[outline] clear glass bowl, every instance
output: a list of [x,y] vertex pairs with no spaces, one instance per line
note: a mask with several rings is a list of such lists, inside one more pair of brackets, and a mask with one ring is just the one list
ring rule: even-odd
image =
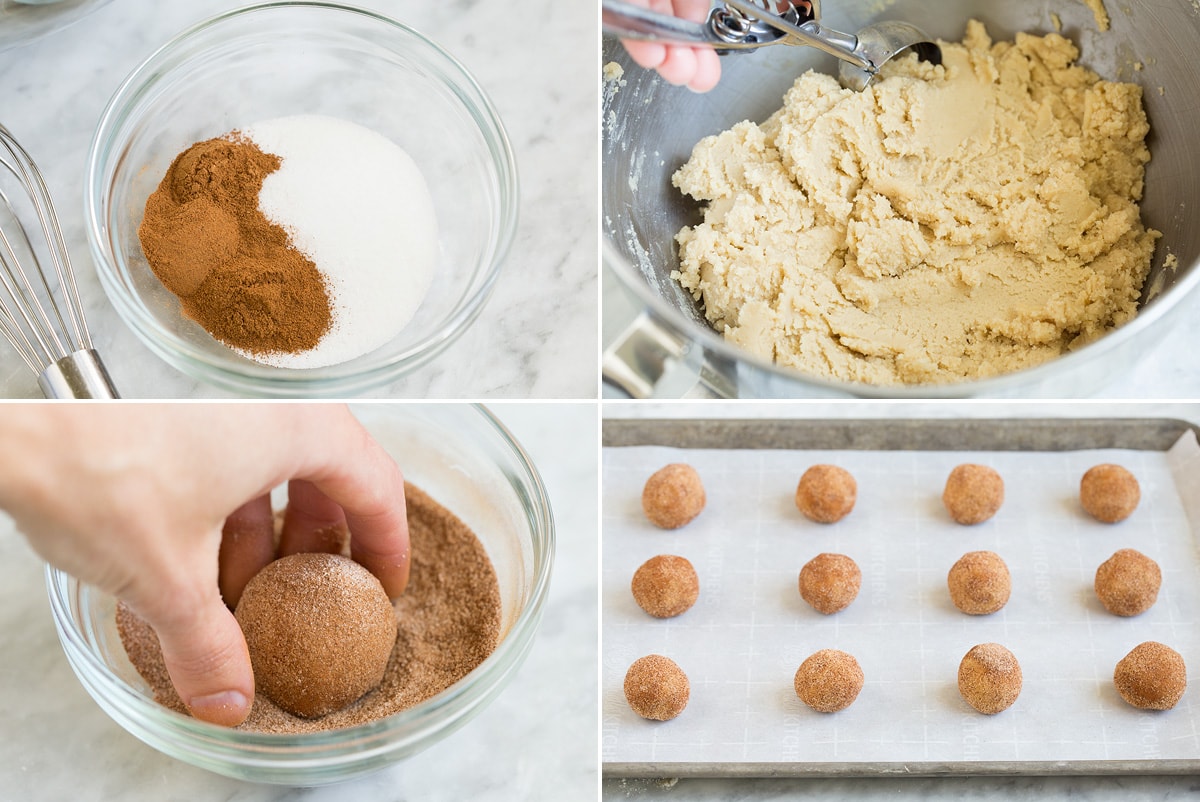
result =
[[548,590],[554,547],[554,529],[549,503],[537,472],[520,446],[486,408],[457,404],[429,405],[364,405],[354,413],[401,464],[405,476],[469,524],[487,549],[498,576],[502,606],[501,641],[492,655],[459,682],[415,707],[371,723],[327,732],[296,735],[256,734],[210,725],[160,706],[126,656],[115,627],[115,599],[51,567],[46,573],[53,618],[67,659],[86,690],[115,722],[149,745],[170,756],[223,775],[260,782],[313,785],[339,781],[375,771],[418,752],[456,730],[484,708],[510,680],[530,650]]
[[0,51],[13,46],[22,45],[69,25],[109,2],[109,0],[0,0]]
[[[242,394],[284,396],[345,396],[384,383],[431,361],[475,319],[494,285],[516,230],[518,195],[514,156],[498,114],[472,76],[445,50],[407,26],[371,12],[323,3],[270,3],[232,11],[187,29],[153,54],[126,79],[103,113],[88,156],[85,208],[89,240],[101,283],[119,314],[155,354],[191,376]],[[193,143],[269,118],[302,113],[331,115],[374,129],[404,148],[421,167],[432,194],[439,226],[439,259],[429,293],[413,320],[390,343],[371,353],[339,365],[307,370],[273,368],[241,357],[181,315],[177,299],[162,286],[145,261],[137,236],[147,197],[156,188],[173,158]]]

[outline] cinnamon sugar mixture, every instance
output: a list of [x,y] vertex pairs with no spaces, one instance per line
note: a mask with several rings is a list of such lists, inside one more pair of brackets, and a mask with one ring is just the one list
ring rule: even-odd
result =
[[[337,729],[361,724],[405,710],[444,690],[474,669],[495,649],[500,637],[501,606],[497,576],[484,548],[473,532],[459,519],[418,488],[406,482],[406,497],[412,558],[409,586],[394,603],[399,629],[382,684],[349,706],[318,719],[306,720],[282,711],[261,693],[257,694],[250,715],[237,729],[260,732],[295,733]],[[182,713],[187,711],[168,678],[155,633],[123,604],[118,605],[116,619],[121,640],[133,665],[150,686],[158,703]]]

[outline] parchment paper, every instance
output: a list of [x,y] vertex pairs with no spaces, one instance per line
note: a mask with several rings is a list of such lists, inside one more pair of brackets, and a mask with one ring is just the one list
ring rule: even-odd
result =
[[[1200,448],[1190,431],[1168,452],[1107,450],[1040,453],[992,452],[709,450],[644,447],[603,450],[603,760],[605,764],[858,762],[1155,760],[1200,757],[1200,688],[1191,687],[1173,711],[1140,711],[1123,702],[1112,684],[1113,667],[1134,645],[1159,640],[1180,652],[1193,673],[1200,667],[1200,570],[1194,530],[1200,518]],[[1014,706],[994,716],[979,715],[960,698],[956,680],[959,661],[971,646],[991,640],[1006,645],[1021,662],[1025,686]],[[1135,548],[1158,561],[1164,576],[1155,607],[1138,617],[1120,618],[1107,613],[1093,592],[1094,570],[1119,548]],[[633,660],[651,652],[671,656],[689,675],[692,697],[684,713],[670,722],[645,721],[629,710],[623,694],[624,673]],[[827,646],[853,653],[865,671],[866,685],[854,705],[836,714],[819,714],[800,702],[792,689],[795,670],[808,655]],[[687,556],[700,575],[701,595],[693,609],[674,619],[653,619],[635,604],[628,586],[636,567],[657,553]],[[639,502],[645,478],[669,462],[689,462],[701,472],[708,499],[704,513],[681,530],[659,531],[645,520]],[[983,549],[1000,553],[1013,577],[1012,599],[991,616],[964,616],[950,603],[945,574],[964,552]],[[970,528],[951,522],[939,500],[948,471],[966,461],[997,468],[1006,482],[1006,503],[992,520]],[[825,551],[849,554],[864,572],[861,592],[851,607],[829,617],[816,612],[798,596],[798,573],[804,562]],[[823,461],[843,466],[857,478],[858,504],[844,521],[829,526],[808,522],[793,505],[795,485],[806,467]],[[1101,461],[1122,464],[1139,478],[1142,501],[1130,519],[1112,526],[1095,522],[1078,505],[1081,474]]]

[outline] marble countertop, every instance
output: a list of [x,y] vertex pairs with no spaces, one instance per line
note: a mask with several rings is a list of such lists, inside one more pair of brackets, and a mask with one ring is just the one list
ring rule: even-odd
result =
[[597,785],[598,715],[597,711],[596,416],[594,404],[499,404],[490,406],[527,450],[542,474],[556,516],[557,550],[550,593],[532,650],[510,684],[478,717],[449,737],[403,763],[360,780],[313,790],[251,784],[218,776],[167,757],[125,732],[93,702],[71,671],[57,639],[44,587],[42,564],[6,518],[0,517],[0,714],[0,800],[93,802],[155,800],[266,802],[339,800],[462,799],[595,799]]
[[[967,777],[945,778],[894,777],[877,778],[745,779],[608,778],[601,783],[603,800],[652,799],[685,799],[691,802],[731,802],[840,798],[862,800],[902,799],[925,800],[1063,798],[1086,800],[1161,800],[1191,798],[1200,788],[1200,780],[1193,776],[1055,776],[1047,777]],[[884,403],[865,401],[816,402],[740,402],[695,403],[605,402],[604,419],[657,418],[836,418],[889,419],[1106,417],[1111,418],[1172,418],[1200,424],[1200,403],[1125,403],[1119,402],[1071,403],[951,402]]]
[[[597,338],[597,184],[595,46],[598,34],[595,8],[591,3],[542,0],[522,4],[519,14],[510,5],[475,1],[452,3],[402,3],[385,0],[353,0],[358,5],[389,14],[433,38],[465,64],[492,99],[506,125],[518,162],[521,198],[519,231],[492,298],[466,333],[432,363],[367,395],[382,397],[477,398],[595,398]],[[195,0],[185,3],[150,3],[143,0],[113,0],[78,23],[20,47],[0,51],[0,122],[9,127],[46,175],[76,268],[93,338],[121,393],[128,397],[221,397],[229,394],[191,379],[155,357],[120,319],[97,282],[84,233],[83,176],[89,143],[102,111],[121,81],[148,55],[182,29],[216,13],[247,4],[236,0]],[[34,379],[5,342],[0,342],[0,397],[40,397]],[[526,46],[532,30],[537,32],[537,47]]]

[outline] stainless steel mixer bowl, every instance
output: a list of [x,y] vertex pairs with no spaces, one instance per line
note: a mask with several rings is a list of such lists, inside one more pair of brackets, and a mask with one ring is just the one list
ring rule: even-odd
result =
[[[1200,127],[1200,75],[1193,56],[1200,47],[1200,8],[1191,0],[1168,0],[1123,6],[1108,2],[1112,30],[1099,32],[1090,9],[1075,0],[1052,2],[842,1],[822,4],[823,23],[848,32],[880,19],[902,19],[941,39],[961,40],[968,18],[982,19],[994,39],[1011,38],[1019,31],[1053,32],[1052,12],[1061,18],[1062,33],[1081,47],[1080,62],[1106,78],[1140,83],[1151,128],[1143,214],[1144,223],[1163,232],[1136,319],[1092,344],[1038,367],[994,378],[944,385],[885,387],[822,380],[777,367],[726,342],[708,326],[700,306],[669,277],[678,264],[674,236],[681,227],[701,221],[699,205],[670,186],[670,175],[688,158],[695,143],[742,120],[762,121],[776,109],[795,78],[809,68],[836,74],[836,60],[808,47],[777,46],[723,57],[723,80],[713,92],[701,96],[666,84],[653,73],[634,66],[617,41],[605,37],[603,59],[622,65],[624,85],[608,82],[603,93],[603,264],[645,308],[637,327],[605,354],[605,375],[630,392],[649,391],[668,361],[703,377],[712,393],[742,397],[834,396],[899,397],[1079,397],[1093,393],[1159,343],[1198,300],[1194,291],[1200,280],[1200,162],[1195,153],[1196,132]],[[1168,252],[1179,260],[1176,269],[1163,268]]]

